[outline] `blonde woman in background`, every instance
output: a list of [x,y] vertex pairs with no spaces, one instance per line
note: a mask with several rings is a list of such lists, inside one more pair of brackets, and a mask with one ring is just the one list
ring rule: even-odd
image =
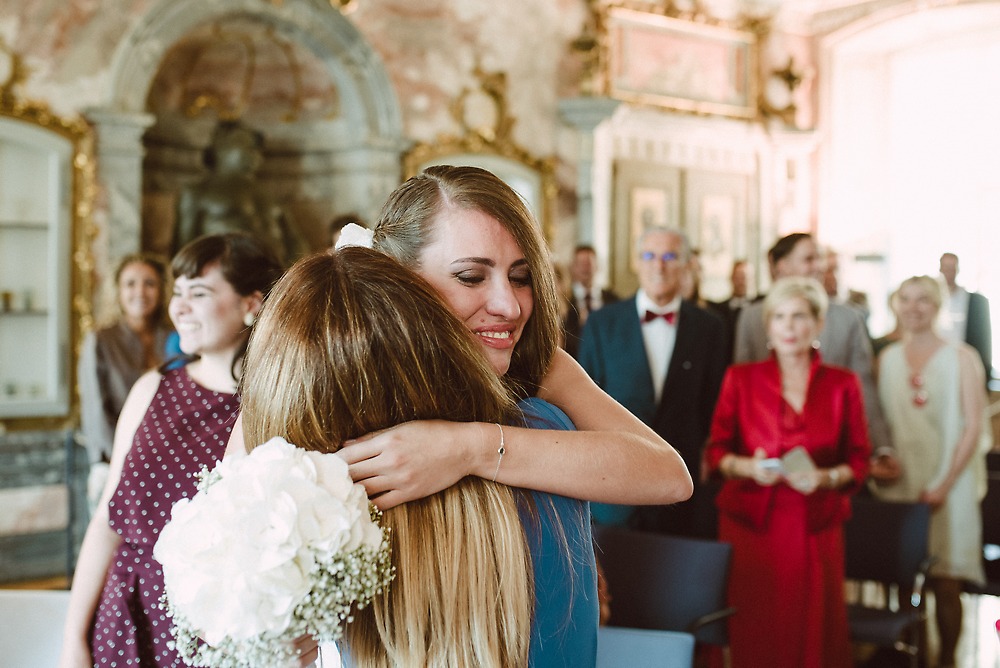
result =
[[928,552],[935,558],[929,583],[934,593],[936,618],[940,639],[939,667],[955,666],[955,652],[962,627],[961,582],[983,582],[980,502],[985,494],[985,454],[989,447],[990,432],[987,423],[984,369],[977,351],[964,342],[948,342],[937,332],[935,324],[942,305],[942,294],[938,281],[928,276],[914,276],[903,281],[893,299],[903,339],[884,348],[878,359],[878,391],[902,468],[902,476],[893,484],[874,487],[875,494],[886,500],[929,503],[932,509]]

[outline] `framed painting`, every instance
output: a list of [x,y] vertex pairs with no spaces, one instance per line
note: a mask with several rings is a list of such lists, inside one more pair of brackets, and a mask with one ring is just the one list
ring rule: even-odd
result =
[[614,6],[607,11],[606,84],[611,97],[634,103],[648,104],[676,110],[749,119],[757,116],[756,63],[757,38],[753,32],[693,22]]
[[681,169],[660,164],[640,161],[623,160],[616,162],[614,169],[614,223],[611,242],[610,276],[614,289],[621,294],[627,294],[635,290],[638,286],[635,248],[638,240],[647,229],[654,227],[681,227],[680,213],[682,209]]
[[688,204],[685,214],[685,228],[692,246],[699,249],[702,271],[701,296],[709,300],[718,301],[729,297],[731,292],[730,276],[733,262],[737,259],[746,259],[755,270],[757,262],[750,250],[759,244],[759,233],[752,221],[750,211],[756,210],[756,200],[752,178],[748,175],[708,172],[692,170],[685,174],[685,198]]

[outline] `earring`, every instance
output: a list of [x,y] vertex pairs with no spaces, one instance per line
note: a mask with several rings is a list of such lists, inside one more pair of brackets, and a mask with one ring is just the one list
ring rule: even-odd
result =
[[774,347],[772,342],[769,339],[766,343],[766,349],[769,350],[773,350]]
[[246,327],[252,327],[255,323],[255,315],[251,312],[247,312],[243,318],[243,322]]
[[812,348],[816,350],[819,350],[821,346],[821,342],[817,339],[814,339],[811,344]]

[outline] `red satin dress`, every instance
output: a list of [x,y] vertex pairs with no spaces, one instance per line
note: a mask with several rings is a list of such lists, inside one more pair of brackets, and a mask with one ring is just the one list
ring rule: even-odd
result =
[[[738,610],[730,620],[730,653],[733,668],[782,668],[839,667],[853,665],[844,594],[843,522],[850,514],[849,498],[859,485],[839,490],[818,490],[807,497],[783,483],[764,488],[749,480],[727,480],[718,496],[720,540],[733,544],[733,558],[729,584],[729,602]],[[803,412],[797,412],[782,398],[780,373],[775,359],[730,367],[722,385],[705,459],[711,473],[718,476],[718,464],[728,452],[747,457],[760,447],[771,457],[779,457],[798,444],[804,446],[818,467],[825,468],[847,463],[853,470],[856,482],[865,479],[870,451],[860,383],[850,370],[821,364],[815,355]]]

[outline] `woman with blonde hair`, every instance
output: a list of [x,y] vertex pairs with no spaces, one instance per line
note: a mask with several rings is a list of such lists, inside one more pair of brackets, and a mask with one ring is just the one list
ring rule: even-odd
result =
[[886,500],[929,503],[932,508],[928,552],[935,557],[928,580],[935,596],[936,619],[941,642],[938,666],[955,666],[955,653],[962,627],[962,582],[983,582],[980,503],[986,489],[985,454],[991,442],[986,415],[985,374],[978,352],[966,343],[949,343],[936,331],[936,321],[942,305],[942,291],[937,281],[927,275],[906,278],[894,294],[901,340],[886,347],[878,358],[878,391],[903,472],[896,484],[875,486],[875,494]]
[[[560,337],[559,300],[544,239],[536,221],[519,195],[493,173],[474,167],[435,166],[406,181],[389,196],[368,243],[416,271],[432,285],[475,336],[497,372],[518,398],[536,397],[563,409],[579,431],[565,434],[543,429],[510,429],[506,437],[507,452],[496,479],[511,485],[594,501],[625,504],[670,504],[688,499],[694,487],[679,453],[598,387],[566,352],[557,347]],[[364,440],[357,448],[345,452],[354,475],[384,509],[437,491],[469,474],[492,479],[497,461],[495,436],[480,424],[421,422],[403,425]]]
[[[335,253],[309,256],[294,265],[272,291],[251,340],[243,383],[242,412],[244,439],[250,449],[276,435],[310,451],[335,452],[355,437],[411,420],[442,419],[485,422],[496,436],[503,432],[502,424],[518,421],[516,405],[471,336],[425,281],[386,255],[368,249],[348,248]],[[532,615],[531,565],[519,514],[529,498],[500,483],[469,476],[442,491],[386,511],[383,520],[390,528],[396,578],[389,588],[347,625],[343,652],[353,666],[528,666],[529,627]]]
[[728,590],[730,604],[737,610],[730,623],[730,646],[732,667],[813,668],[847,667],[853,664],[844,596],[844,561],[842,524],[850,516],[850,498],[867,475],[870,447],[859,379],[848,369],[822,363],[817,343],[829,299],[819,282],[811,278],[787,277],[776,281],[764,302],[767,343],[772,355],[765,361],[732,365],[725,375],[705,455],[709,474],[724,481],[716,500],[720,511],[718,537],[734,546]]

